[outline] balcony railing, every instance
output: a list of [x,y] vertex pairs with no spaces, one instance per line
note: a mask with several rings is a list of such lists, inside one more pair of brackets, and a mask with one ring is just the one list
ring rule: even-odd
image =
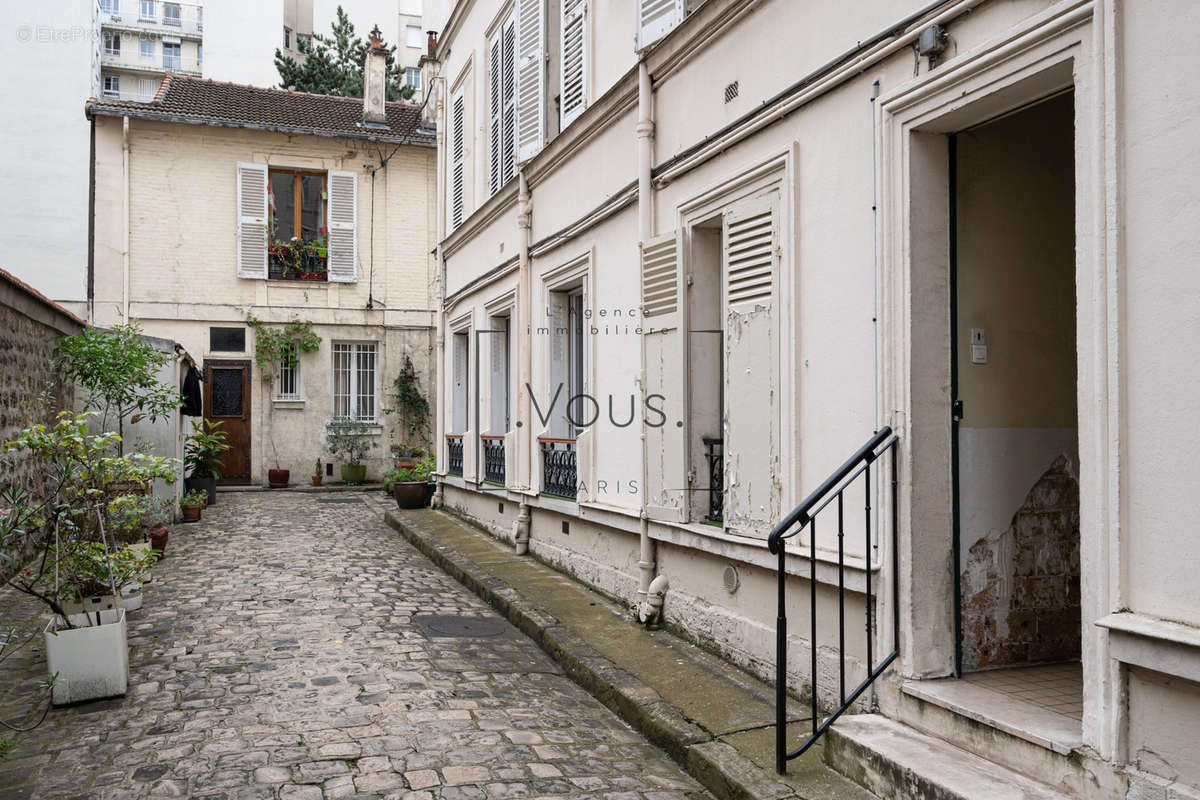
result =
[[502,486],[506,485],[505,454],[505,442],[503,436],[485,436],[480,437],[482,441],[484,464],[484,481]]
[[572,499],[577,497],[577,484],[576,440],[572,438],[539,437],[539,442],[541,447],[543,471],[541,491],[546,494]]
[[102,26],[120,28],[132,31],[156,31],[171,35],[200,36],[203,30],[203,6],[189,3],[155,3],[152,8],[148,2],[144,8],[139,0],[129,0],[121,3],[114,9],[102,8],[100,19]]
[[314,253],[308,253],[301,256],[299,268],[296,263],[296,259],[285,253],[278,252],[273,244],[269,249],[268,278],[277,280],[327,281],[327,257]]
[[705,518],[709,522],[723,522],[724,491],[723,470],[723,439],[718,437],[701,437],[705,447],[705,456],[708,466],[708,473],[709,511]]
[[447,442],[447,473],[453,475],[461,477],[463,474],[463,436],[460,434],[449,434],[446,436]]

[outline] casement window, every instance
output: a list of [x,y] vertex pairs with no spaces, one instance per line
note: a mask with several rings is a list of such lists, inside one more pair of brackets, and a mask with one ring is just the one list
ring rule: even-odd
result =
[[103,50],[106,55],[120,56],[121,35],[109,32],[103,32]]
[[416,92],[419,92],[421,88],[421,70],[418,68],[410,68],[405,68],[405,85],[411,88]]
[[101,0],[101,11],[112,14],[118,14],[120,9],[119,4],[119,0]]
[[180,5],[176,3],[167,2],[163,4],[163,25],[181,26],[181,12]]
[[277,374],[275,400],[298,400],[302,399],[300,388],[300,371],[301,367],[297,345],[293,342],[286,346],[291,351],[282,355]]
[[515,20],[511,14],[498,26],[489,43],[489,194],[494,194],[515,175],[515,99],[516,95],[515,40]]
[[545,61],[546,43],[545,0],[516,0],[516,116],[515,120],[517,161],[522,162],[536,155],[544,147],[546,94]]
[[489,397],[490,410],[489,429],[491,435],[501,435],[507,432],[511,423],[511,333],[510,316],[492,318],[486,338],[490,353],[490,374]]
[[237,249],[237,273],[239,277],[263,279],[268,278],[268,247],[276,241],[289,242],[294,235],[318,244],[326,237],[328,280],[339,282],[357,281],[357,172],[331,170],[324,173],[272,168],[265,164],[239,163],[237,167],[238,242]]
[[377,345],[373,343],[334,343],[332,347],[333,413],[335,417],[348,417],[367,422],[376,422],[376,405]]
[[588,57],[587,12],[587,0],[562,0],[561,11],[560,41],[561,65],[561,89],[560,100],[561,130],[565,128],[587,108],[586,86]]
[[407,25],[405,29],[405,46],[409,48],[421,49],[424,44],[421,27],[414,25]]
[[470,332],[457,332],[452,335],[452,381],[450,425],[452,433],[462,434],[467,431],[470,423],[468,414],[470,382],[469,368],[470,364]]
[[105,75],[102,80],[103,82],[103,95],[109,97],[119,97],[120,93],[120,80],[119,76],[111,75]]
[[558,392],[559,400],[555,404],[550,426],[551,436],[575,438],[581,430],[576,423],[587,420],[590,412],[588,403],[582,396],[585,391],[584,304],[583,286],[550,293],[548,329],[550,338],[550,381],[547,397],[552,399]]
[[164,41],[162,45],[163,59],[163,68],[170,70],[177,70],[181,69],[182,60],[181,57],[181,45],[177,43],[169,43]]
[[283,45],[284,49],[291,49],[291,29],[287,27],[283,27]]
[[664,36],[677,26],[684,18],[684,0],[637,0],[637,20],[636,45],[639,50],[646,47]]
[[450,164],[450,190],[449,194],[450,214],[450,229],[454,230],[461,225],[464,219],[465,165],[465,104],[463,95],[461,90],[454,95],[451,103],[450,136],[451,141]]
[[154,0],[140,0],[139,19],[146,21],[155,21],[156,17],[155,12],[155,4]]
[[143,59],[154,59],[155,53],[154,40],[149,38],[141,38],[139,41],[139,56]]

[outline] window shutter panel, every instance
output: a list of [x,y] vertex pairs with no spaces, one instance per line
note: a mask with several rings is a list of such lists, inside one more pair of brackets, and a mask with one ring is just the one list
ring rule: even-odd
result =
[[268,169],[267,164],[239,163],[237,167],[238,220],[237,235],[237,275],[244,278],[265,279],[267,275],[268,197],[267,189]]
[[563,0],[561,27],[562,81],[560,106],[561,110],[561,128],[565,127],[582,113],[587,104],[586,91],[587,40],[586,21],[587,0]]
[[357,173],[350,171],[332,171],[328,173],[329,185],[328,198],[329,218],[328,277],[331,282],[353,282],[357,280],[357,194],[358,178]]
[[[642,411],[647,464],[646,508],[649,518],[668,521],[684,521],[686,513],[686,428],[676,424],[684,419],[681,387],[687,386],[684,373],[685,364],[679,274],[680,247],[677,233],[673,232],[644,241],[640,247],[644,321],[642,341],[646,376]],[[665,419],[660,422],[659,414],[651,409],[661,409]]]
[[501,149],[502,153],[502,164],[501,185],[515,176],[516,152],[516,43],[515,20],[511,15],[502,28],[501,45],[501,95],[503,104],[501,125],[502,129]]
[[516,161],[524,161],[534,156],[542,149],[544,142],[545,82],[545,27],[544,0],[517,0],[516,11]]
[[501,53],[503,36],[501,31],[494,36],[489,47],[489,165],[489,191],[493,194],[501,187],[501,134],[502,100],[501,92],[502,80]]
[[451,113],[451,139],[450,214],[450,227],[453,231],[462,224],[464,216],[464,116],[465,112],[462,91],[453,97]]
[[637,0],[637,48],[642,49],[665,35],[682,21],[684,14],[684,0]]
[[724,213],[722,268],[725,284],[726,303],[724,328],[725,398],[738,397],[738,402],[726,415],[723,435],[725,496],[724,520],[727,530],[743,535],[765,538],[779,517],[782,489],[780,481],[779,420],[780,375],[778,333],[779,320],[774,298],[776,267],[779,259],[778,194],[741,202]]

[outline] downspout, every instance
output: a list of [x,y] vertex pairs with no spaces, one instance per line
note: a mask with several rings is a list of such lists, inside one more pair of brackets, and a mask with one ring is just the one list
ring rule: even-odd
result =
[[[519,233],[518,254],[519,276],[517,309],[518,315],[518,330],[526,333],[514,339],[518,342],[519,368],[517,423],[520,433],[516,436],[519,485],[527,492],[532,486],[532,443],[533,431],[530,422],[530,399],[528,389],[531,379],[532,363],[530,326],[532,318],[532,290],[530,274],[531,217],[532,203],[524,168],[518,168],[518,221]],[[531,523],[531,513],[528,501],[523,498],[513,528],[516,554],[521,555],[528,553]]]
[[95,195],[96,129],[95,116],[89,118],[89,135],[90,143],[88,205],[88,241],[86,286],[87,320],[90,325],[95,325]]
[[[652,105],[651,82],[648,67],[644,58],[639,59],[638,72],[638,121],[636,127],[636,135],[638,142],[638,226],[639,242],[643,242],[653,236],[652,194],[651,173],[652,167],[654,127]],[[642,470],[642,499],[639,523],[639,560],[640,576],[636,607],[644,614],[649,596],[650,585],[654,579],[656,570],[656,546],[649,534],[646,491],[649,469],[645,420],[643,420],[641,436]],[[642,356],[638,382],[640,388],[644,394],[647,380],[646,359],[643,339]]]
[[444,341],[445,316],[443,307],[446,293],[446,270],[441,242],[445,236],[445,105],[443,101],[444,78],[438,77],[435,84],[430,84],[429,91],[436,91],[436,202],[435,233],[438,244],[435,248],[435,293],[434,302],[436,315],[434,357],[436,400],[433,452],[439,454],[438,478],[435,493],[430,504],[434,509],[444,506],[444,477],[446,473],[446,457],[444,452],[446,417],[445,410]]
[[130,323],[130,238],[129,234],[130,224],[130,154],[129,143],[130,117],[123,117],[122,141],[123,183],[122,188],[123,228],[122,232],[123,270],[122,299],[123,317],[122,322],[126,324]]

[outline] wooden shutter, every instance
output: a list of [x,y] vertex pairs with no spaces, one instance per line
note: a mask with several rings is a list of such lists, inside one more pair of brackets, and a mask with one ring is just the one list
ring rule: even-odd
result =
[[724,369],[725,423],[723,437],[726,497],[724,515],[726,530],[748,536],[765,537],[779,518],[781,497],[779,435],[779,410],[780,378],[777,304],[775,289],[780,243],[778,228],[778,194],[742,201],[723,214],[722,269],[725,284]]
[[542,149],[544,142],[545,86],[545,17],[544,0],[516,0],[516,107],[515,111],[516,161],[524,161],[534,156]]
[[501,62],[503,30],[499,30],[493,37],[489,46],[489,191],[493,194],[501,187],[501,151],[502,89]]
[[587,42],[586,17],[587,0],[563,0],[561,26],[562,84],[560,101],[561,115],[561,128],[565,128],[584,111],[587,105],[586,90]]
[[[646,509],[651,519],[684,522],[687,504],[686,459],[686,428],[678,425],[683,419],[684,408],[685,366],[679,274],[680,247],[677,234],[673,232],[641,242],[640,255],[643,296],[643,353],[646,375],[642,410],[647,464]],[[665,419],[649,408],[646,404],[660,410]]]
[[450,207],[450,229],[453,230],[462,224],[464,216],[464,159],[465,141],[464,118],[465,112],[463,95],[461,91],[452,100],[450,131],[451,146],[450,185],[449,199]]
[[267,164],[239,163],[237,167],[237,192],[238,214],[237,241],[237,277],[261,279],[267,278],[268,194],[267,190],[268,170]]
[[637,0],[637,48],[642,49],[665,35],[682,21],[684,14],[684,0]]
[[358,174],[351,171],[332,171],[328,173],[329,242],[328,247],[328,277],[331,282],[353,282],[357,280],[357,196]]
[[501,147],[502,151],[502,162],[501,185],[515,176],[516,152],[516,44],[515,19],[511,15],[502,27],[501,69],[502,127]]

